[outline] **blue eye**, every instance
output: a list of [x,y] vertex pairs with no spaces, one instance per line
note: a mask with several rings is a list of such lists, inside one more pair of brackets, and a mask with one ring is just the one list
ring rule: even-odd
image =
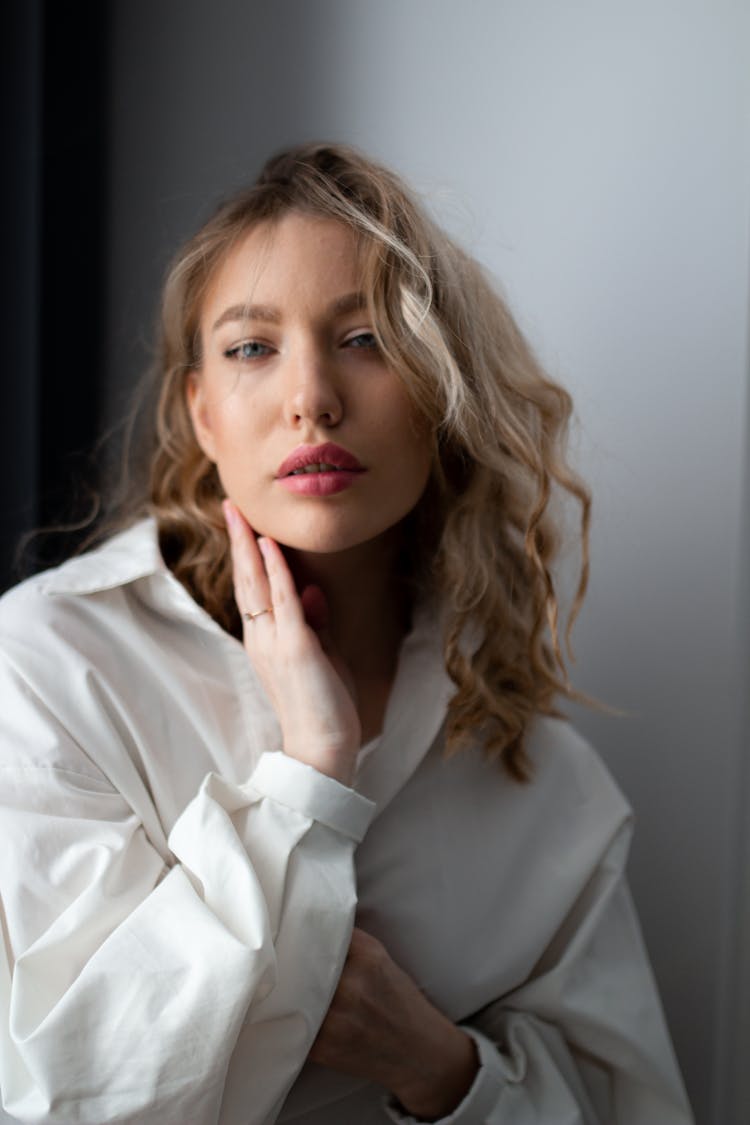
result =
[[374,334],[370,332],[362,332],[350,338],[345,342],[347,347],[372,349],[378,346],[376,338]]
[[224,354],[229,358],[240,360],[251,360],[262,357],[270,353],[272,349],[267,345],[255,340],[248,340],[234,346],[226,350]]

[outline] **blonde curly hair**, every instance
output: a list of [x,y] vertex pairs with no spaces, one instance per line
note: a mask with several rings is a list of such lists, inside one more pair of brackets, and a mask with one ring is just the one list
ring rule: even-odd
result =
[[[445,666],[457,688],[447,714],[447,745],[450,752],[481,735],[487,754],[500,758],[513,778],[527,780],[531,768],[523,743],[534,713],[556,714],[555,697],[573,696],[560,644],[559,604],[553,568],[562,541],[553,509],[555,491],[574,497],[581,512],[581,568],[567,631],[580,607],[588,580],[589,492],[566,463],[564,447],[572,405],[569,394],[545,375],[505,304],[481,268],[428,217],[396,175],[347,146],[315,143],[292,148],[269,160],[254,185],[228,200],[178,254],[165,282],[157,374],[161,384],[147,509],[157,520],[164,559],[193,596],[221,625],[239,636],[240,626],[232,589],[231,561],[220,503],[224,494],[216,470],[196,442],[186,403],[185,380],[201,363],[200,315],[207,288],[233,246],[257,223],[276,220],[289,211],[338,219],[357,232],[365,291],[379,347],[434,433],[433,470],[428,488],[411,520],[410,567],[413,582],[437,596],[443,612]],[[471,652],[465,643],[467,632],[475,639]]]

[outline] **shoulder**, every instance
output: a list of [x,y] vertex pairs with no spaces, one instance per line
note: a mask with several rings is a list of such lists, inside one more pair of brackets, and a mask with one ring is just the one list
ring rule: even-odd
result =
[[607,823],[623,823],[631,819],[632,812],[628,802],[594,747],[565,719],[537,716],[529,732],[528,749],[534,772],[529,788],[536,791],[539,800],[547,801],[562,809],[581,824],[601,820]]
[[164,568],[159,549],[156,525],[152,519],[144,519],[116,533],[97,546],[56,566],[27,579],[11,589],[0,598],[0,622],[12,620],[14,613],[42,603],[43,599],[58,596],[91,594],[129,584],[139,578]]
[[135,726],[155,722],[168,687],[181,691],[179,675],[186,617],[199,609],[163,563],[153,521],[143,521],[105,541],[100,547],[20,583],[0,600],[0,760],[70,767],[81,759],[83,746],[93,755],[96,748],[117,741],[133,742]]
[[535,769],[545,774],[551,774],[557,781],[564,775],[583,792],[598,788],[616,788],[615,783],[596,749],[567,719],[544,716],[536,716],[529,730],[528,751]]
[[35,689],[73,687],[84,665],[96,666],[110,649],[112,637],[127,637],[133,621],[132,592],[141,579],[165,569],[159,554],[155,526],[147,519],[115,535],[97,548],[26,580],[10,590],[0,600],[0,657],[5,676],[11,674]]
[[118,602],[118,592],[130,590],[143,578],[161,581],[171,578],[161,556],[156,525],[153,519],[145,518],[116,533],[97,546],[54,567],[25,580],[5,593],[0,599],[0,639],[4,639],[21,629],[56,619],[67,611],[83,612],[85,606],[94,607]]

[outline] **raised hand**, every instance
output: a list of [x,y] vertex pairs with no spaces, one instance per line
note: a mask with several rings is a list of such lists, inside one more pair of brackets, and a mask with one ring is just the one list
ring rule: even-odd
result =
[[471,1085],[479,1066],[472,1039],[434,1007],[414,982],[392,959],[380,941],[355,927],[347,959],[334,997],[308,1057],[319,1064],[377,1082],[392,1092],[410,1113],[427,1120],[445,1116],[458,1106]]
[[310,587],[299,596],[280,546],[271,539],[257,538],[239,510],[226,499],[224,510],[230,537],[235,595],[243,621],[243,643],[250,659],[274,707],[281,726],[284,752],[347,785],[351,784],[361,737],[361,728],[348,673],[327,639],[325,598],[318,588]]

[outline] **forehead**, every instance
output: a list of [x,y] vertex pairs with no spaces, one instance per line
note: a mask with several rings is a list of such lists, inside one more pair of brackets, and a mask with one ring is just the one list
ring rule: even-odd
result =
[[358,288],[361,274],[361,250],[356,233],[344,223],[334,219],[314,217],[292,212],[277,220],[261,222],[240,237],[227,254],[213,276],[203,307],[203,318],[210,318],[225,305],[245,302],[278,306],[282,311],[287,305],[302,304],[312,306],[329,302]]

